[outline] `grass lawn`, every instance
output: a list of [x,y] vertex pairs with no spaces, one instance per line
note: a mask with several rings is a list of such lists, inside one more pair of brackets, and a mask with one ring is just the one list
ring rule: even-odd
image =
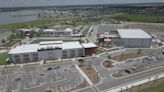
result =
[[159,80],[157,84],[155,85],[150,86],[146,88],[139,91],[137,92],[164,92],[164,79],[160,79],[162,80]]
[[62,19],[58,18],[45,18],[32,21],[23,22],[17,23],[8,24],[0,25],[0,29],[3,29],[16,30],[20,28],[35,27],[50,26],[52,26],[56,24],[62,24],[60,25],[65,24],[67,24],[66,21],[70,21],[73,22],[74,25],[80,25],[84,24],[82,25],[86,24],[86,21],[81,21],[81,18],[79,17],[73,17],[69,18],[60,18]]
[[128,13],[115,13],[117,14],[112,14],[110,17],[110,18],[121,21],[128,21],[141,22],[145,22],[160,23],[164,23],[164,14],[142,14]]
[[104,51],[97,49],[96,51],[96,55],[103,53]]
[[30,21],[18,23],[8,24],[0,25],[0,28],[4,29],[15,30],[20,28],[29,27],[39,26],[43,26],[49,24],[56,22],[50,19],[40,19],[38,20]]
[[5,53],[0,53],[0,65],[2,65],[7,64],[6,60],[8,56],[7,52],[3,52]]

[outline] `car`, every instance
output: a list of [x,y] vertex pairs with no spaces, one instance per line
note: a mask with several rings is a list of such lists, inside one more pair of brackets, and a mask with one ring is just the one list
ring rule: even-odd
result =
[[40,76],[45,76],[45,74],[40,74]]
[[59,66],[55,66],[54,69],[59,69],[61,67]]
[[19,77],[14,80],[16,81],[20,81],[22,79]]
[[164,49],[162,52],[163,56],[164,54]]
[[48,70],[46,71],[51,70],[53,69],[50,67],[46,69]]

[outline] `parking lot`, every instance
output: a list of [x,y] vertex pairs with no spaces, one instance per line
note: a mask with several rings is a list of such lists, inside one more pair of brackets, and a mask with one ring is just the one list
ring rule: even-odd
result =
[[12,91],[13,92],[43,92],[46,88],[50,87],[52,91],[53,92],[63,92],[68,91],[66,92],[71,92],[70,90],[78,88],[84,80],[83,75],[82,77],[78,70],[76,70],[72,62],[65,62],[65,63],[57,64],[54,63],[41,65],[26,65],[22,67],[1,67],[0,69],[1,73],[0,80],[0,92]]

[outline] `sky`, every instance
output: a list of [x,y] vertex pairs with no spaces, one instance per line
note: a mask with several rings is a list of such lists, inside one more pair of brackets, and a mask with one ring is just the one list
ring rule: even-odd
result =
[[160,2],[164,3],[164,0],[0,0],[0,7],[20,7],[35,6],[49,6],[64,5],[80,5],[95,4],[104,4],[102,3],[107,4],[120,4],[135,3],[149,3],[156,2]]

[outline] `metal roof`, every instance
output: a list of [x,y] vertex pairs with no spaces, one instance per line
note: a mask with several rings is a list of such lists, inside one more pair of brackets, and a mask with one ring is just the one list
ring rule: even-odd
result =
[[23,45],[17,46],[14,48],[10,50],[8,54],[13,54],[26,53],[37,52],[37,51],[39,44],[25,44],[27,45]]
[[47,29],[43,30],[43,32],[53,32],[57,30],[54,29]]
[[147,38],[151,39],[152,37],[147,33],[141,29],[117,29],[118,33],[119,34],[121,38]]
[[59,30],[53,29],[46,29],[42,31],[44,32],[72,32],[74,30],[70,28],[65,28],[67,29],[62,30],[64,29],[57,29]]
[[85,48],[91,48],[98,47],[93,43],[84,43],[81,45]]
[[75,42],[64,42],[62,45],[62,49],[70,49],[83,48],[81,44],[77,41],[73,41]]
[[42,44],[28,44],[17,46],[14,48],[10,50],[8,54],[15,54],[26,53],[37,52],[38,50],[45,49],[45,50],[48,49],[46,50],[53,48],[51,49],[60,48],[64,50],[65,49],[71,49],[84,48],[82,46],[78,41],[70,42],[55,41],[48,41],[46,42],[42,42]]
[[38,44],[43,45],[56,44],[62,44],[64,42],[62,41],[45,41],[41,42]]
[[66,28],[65,31],[66,32],[72,32],[74,30],[70,28]]

